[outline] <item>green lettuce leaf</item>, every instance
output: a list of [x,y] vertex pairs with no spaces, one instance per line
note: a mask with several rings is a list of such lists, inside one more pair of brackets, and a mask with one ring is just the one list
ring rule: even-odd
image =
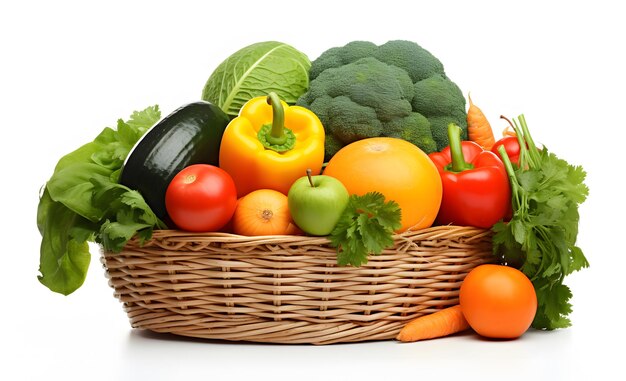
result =
[[53,291],[67,295],[73,292],[83,284],[90,263],[89,242],[99,242],[108,250],[118,251],[136,234],[143,240],[150,238],[154,227],[165,228],[164,224],[154,214],[139,193],[117,183],[123,163],[134,145],[148,129],[160,119],[160,112],[157,105],[132,114],[128,121],[118,120],[116,129],[107,127],[91,142],[62,157],[55,167],[54,173],[46,184],[39,202],[37,213],[37,225],[42,238],[40,252],[39,281]]
[[40,265],[39,270],[41,274],[38,278],[41,283],[48,287],[52,291],[67,295],[73,292],[83,284],[91,258],[87,241],[95,235],[94,227],[86,220],[59,202],[54,202],[46,190],[40,200],[37,219],[39,229],[43,237],[40,249]]
[[94,163],[84,162],[78,162],[66,166],[62,169],[56,172],[47,183],[47,188],[52,199],[63,204],[76,213],[94,222],[99,221],[103,215],[103,211],[92,205],[91,201],[93,190],[93,184],[89,181],[92,177],[97,175],[109,177],[113,173],[111,169],[102,166]]

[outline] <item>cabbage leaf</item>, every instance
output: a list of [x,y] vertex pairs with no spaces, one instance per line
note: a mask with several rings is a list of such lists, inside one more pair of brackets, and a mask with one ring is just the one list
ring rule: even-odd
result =
[[253,44],[243,48],[230,56],[215,69],[205,84],[201,98],[218,106],[227,114],[232,117],[237,116],[242,106],[250,99],[259,96],[264,96],[271,92],[275,92],[284,101],[289,104],[295,104],[298,98],[308,90],[309,80],[308,75],[311,63],[306,55],[289,45],[284,43],[273,41],[267,41]]

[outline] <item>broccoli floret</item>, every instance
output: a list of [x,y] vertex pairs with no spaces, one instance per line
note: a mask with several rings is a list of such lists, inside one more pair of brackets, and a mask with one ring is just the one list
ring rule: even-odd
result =
[[411,101],[414,94],[414,86],[406,72],[396,67],[381,62],[372,57],[366,57],[349,64],[325,70],[311,84],[308,92],[299,99],[298,104],[308,108],[315,112],[324,126],[327,136],[334,136],[334,140],[326,146],[326,158],[330,158],[336,151],[335,147],[339,141],[345,145],[364,138],[384,135],[383,123],[400,120],[412,113]]
[[415,95],[412,102],[412,106],[414,111],[430,116],[463,115],[465,108],[465,100],[460,90],[456,84],[443,76],[437,74],[423,80],[416,82],[414,86],[415,90]]
[[431,131],[431,125],[428,119],[419,113],[412,112],[411,114],[403,118],[399,118],[384,124],[384,130],[383,135],[389,137],[400,138],[416,145],[426,153],[431,153],[437,151],[437,145],[433,138]]
[[[463,129],[463,136],[467,136],[465,101],[460,89],[446,75],[442,64],[437,58],[414,42],[394,39],[380,46],[364,41],[354,41],[344,46],[329,49],[311,64],[309,90],[297,101],[299,105],[309,108],[319,116],[325,128],[327,136],[326,159],[330,159],[338,149],[341,143],[348,144],[359,139],[378,136],[392,136],[407,140],[428,152],[441,149],[448,145],[447,124],[442,124],[444,120],[455,122]],[[436,145],[433,150],[433,138]]]
[[436,74],[445,75],[443,64],[429,52],[414,42],[402,40],[392,40],[380,46],[373,56],[382,62],[399,67],[408,73],[413,83],[423,80]]
[[371,107],[364,106],[352,100],[346,96],[340,96],[332,99],[329,103],[327,111],[328,119],[328,128],[332,135],[345,144],[347,144],[367,137],[380,135],[382,131],[382,124],[378,119],[375,109]]
[[467,126],[465,106],[465,100],[460,90],[456,84],[443,76],[437,74],[415,83],[415,95],[412,102],[412,106],[413,110],[426,116],[430,119],[432,136],[437,144],[438,149],[442,149],[449,144],[447,129],[448,124],[452,122],[461,127],[462,131],[461,139],[467,139]]
[[461,140],[468,140],[467,129],[467,124],[465,119],[459,124],[458,118],[453,116],[436,116],[434,117],[430,117],[429,121],[431,125],[432,136],[438,147],[438,150],[441,150],[440,146],[445,146],[449,144],[449,142],[447,130],[450,123],[455,123],[461,127]]
[[[415,91],[408,85],[411,83],[407,73],[396,68],[385,64],[369,56],[331,71],[335,78],[328,78],[334,83],[334,90],[330,92],[337,94],[342,92],[357,104],[372,108],[376,113],[377,118],[381,121],[388,121],[407,115],[411,112],[411,105],[410,100]],[[342,112],[338,108],[337,112]]]
[[312,80],[316,78],[322,72],[331,68],[336,68],[356,61],[362,58],[373,56],[378,47],[373,43],[365,41],[353,41],[342,47],[331,48],[321,54],[312,64],[309,73],[309,79]]

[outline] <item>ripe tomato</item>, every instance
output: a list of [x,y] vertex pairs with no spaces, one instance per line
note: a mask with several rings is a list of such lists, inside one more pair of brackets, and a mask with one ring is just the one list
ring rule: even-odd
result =
[[507,266],[487,264],[476,267],[467,275],[460,288],[460,305],[466,319],[472,328],[479,334],[483,336],[493,338],[512,339],[521,336],[530,326],[534,318],[537,308],[537,300],[534,288],[530,280],[521,271]]
[[166,208],[170,218],[180,229],[191,231],[217,231],[229,222],[234,212],[237,201],[237,194],[234,182],[230,175],[218,167],[206,164],[195,164],[187,167],[180,171],[171,181],[166,191],[165,200]]
[[498,149],[500,146],[504,146],[507,155],[512,163],[519,164],[520,148],[519,142],[516,136],[508,136],[499,140],[492,146],[491,151],[497,155],[502,159],[502,157]]

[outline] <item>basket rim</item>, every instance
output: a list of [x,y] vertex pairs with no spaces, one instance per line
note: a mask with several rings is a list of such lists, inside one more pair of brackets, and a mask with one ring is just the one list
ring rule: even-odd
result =
[[[154,230],[151,237],[142,243],[138,237],[133,237],[128,243],[132,245],[136,245],[143,246],[147,245],[152,241],[160,241],[164,240],[173,241],[184,241],[186,242],[210,240],[217,243],[246,244],[257,244],[255,245],[278,243],[296,243],[310,245],[325,245],[330,243],[330,239],[326,236],[292,235],[271,235],[249,236],[240,235],[226,232],[195,232],[172,229],[161,229]],[[438,225],[426,228],[414,230],[409,229],[400,233],[396,233],[391,237],[396,241],[403,241],[408,239],[412,240],[419,239],[423,236],[431,239],[442,238],[453,238],[459,236],[470,236],[474,239],[479,239],[490,234],[492,230],[470,226],[446,225]]]

